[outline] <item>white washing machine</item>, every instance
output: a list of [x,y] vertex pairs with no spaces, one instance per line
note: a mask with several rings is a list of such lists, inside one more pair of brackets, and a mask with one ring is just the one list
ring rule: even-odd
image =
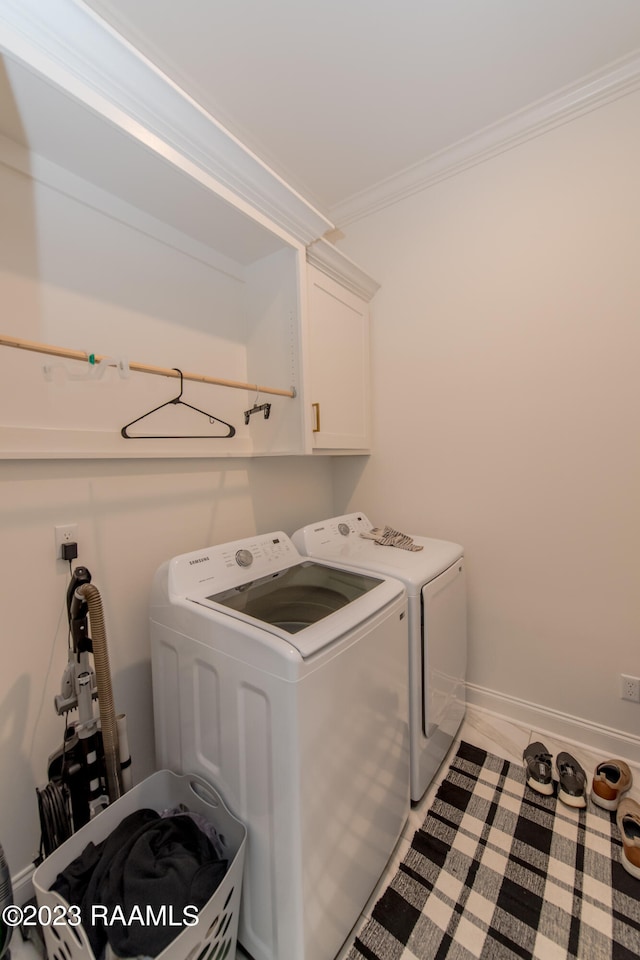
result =
[[409,748],[406,646],[406,590],[398,580],[301,557],[286,534],[279,532],[216,546],[176,557],[163,565],[154,577],[150,615],[157,764],[178,772],[198,772],[219,790],[232,810],[247,825],[248,837],[238,941],[256,960],[333,960],[358,918],[400,836],[409,812]]
[[453,740],[465,713],[466,705],[467,623],[466,604],[466,582],[463,547],[455,543],[416,536],[412,540],[424,549],[414,552],[390,546],[383,546],[359,535],[371,531],[373,525],[363,513],[354,513],[311,524],[295,532],[292,538],[300,553],[325,561],[338,562],[402,580],[407,588],[408,598],[410,735],[411,749],[411,800],[417,802],[424,794]]

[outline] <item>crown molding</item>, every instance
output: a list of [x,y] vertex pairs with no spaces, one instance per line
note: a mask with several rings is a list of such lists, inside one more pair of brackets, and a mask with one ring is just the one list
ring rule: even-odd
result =
[[75,0],[3,0],[0,6],[0,50],[90,110],[105,117],[130,135],[143,139],[138,129],[144,130],[144,143],[171,162],[173,151],[221,185],[231,202],[237,199],[256,211],[300,243],[307,244],[331,229],[332,223],[286,183],[161,71],[90,9]]
[[367,275],[360,267],[347,257],[331,243],[322,238],[307,246],[306,257],[308,263],[336,281],[351,292],[369,303],[381,285]]
[[369,189],[358,192],[330,209],[329,214],[338,227],[345,226],[460,173],[470,168],[632,92],[640,88],[640,52],[636,52],[598,72],[491,125],[391,177],[384,179]]

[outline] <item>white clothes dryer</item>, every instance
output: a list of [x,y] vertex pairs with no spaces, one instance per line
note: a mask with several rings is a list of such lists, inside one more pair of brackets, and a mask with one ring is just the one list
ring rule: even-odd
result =
[[409,812],[409,748],[406,643],[406,590],[400,581],[333,563],[302,558],[286,534],[278,532],[211,547],[174,558],[159,568],[153,582],[150,617],[157,764],[181,773],[197,772],[214,785],[237,816],[247,825],[248,836],[238,941],[255,960],[333,960],[364,907],[401,834]]
[[373,526],[364,513],[352,513],[307,525],[294,533],[292,539],[300,553],[325,561],[338,562],[396,578],[405,583],[408,596],[409,678],[411,777],[411,798],[415,803],[423,796],[454,738],[464,716],[466,707],[467,621],[466,608],[466,579],[463,547],[455,543],[412,535],[413,541],[424,549],[415,552],[378,544],[359,535],[371,531]]

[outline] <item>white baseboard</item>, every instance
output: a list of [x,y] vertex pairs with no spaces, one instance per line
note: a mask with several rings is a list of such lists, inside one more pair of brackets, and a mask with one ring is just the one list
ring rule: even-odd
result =
[[33,884],[33,875],[35,871],[33,864],[28,865],[11,878],[13,897],[15,903],[22,906],[35,895]]
[[467,683],[467,700],[468,704],[557,738],[561,737],[569,743],[585,746],[592,752],[599,752],[608,757],[618,757],[640,767],[640,737],[536,704],[525,701],[478,685]]

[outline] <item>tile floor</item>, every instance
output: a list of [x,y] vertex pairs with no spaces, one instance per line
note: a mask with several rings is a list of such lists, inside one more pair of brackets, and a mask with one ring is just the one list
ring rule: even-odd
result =
[[[374,906],[407,853],[414,833],[422,824],[431,805],[441,781],[447,774],[451,757],[455,754],[461,739],[506,759],[521,763],[524,749],[530,742],[541,740],[554,756],[562,750],[568,750],[581,764],[586,771],[589,784],[596,764],[608,758],[590,751],[588,746],[569,741],[554,738],[547,734],[492,714],[469,707],[456,739],[424,797],[410,812],[409,819],[385,872],[368,901],[360,918],[335,960],[345,960],[358,930],[369,917]],[[640,803],[640,768],[630,764],[635,783],[628,795]],[[239,950],[236,960],[242,960],[244,954]]]
[[[357,931],[368,918],[375,904],[407,852],[415,830],[421,825],[430,807],[441,780],[446,776],[451,756],[455,754],[459,741],[464,740],[506,759],[521,763],[524,748],[532,741],[542,740],[554,756],[561,750],[569,750],[583,766],[589,780],[597,763],[607,758],[590,750],[588,746],[559,739],[495,715],[469,707],[457,738],[421,802],[412,808],[406,826],[386,869],[385,873],[372,893],[358,921],[335,960],[345,960]],[[32,945],[20,943],[20,936],[15,936],[11,945],[12,960],[34,960],[38,955]],[[631,765],[634,778],[634,785],[629,795],[640,803],[640,767]],[[246,960],[246,955],[239,946],[235,960]]]

